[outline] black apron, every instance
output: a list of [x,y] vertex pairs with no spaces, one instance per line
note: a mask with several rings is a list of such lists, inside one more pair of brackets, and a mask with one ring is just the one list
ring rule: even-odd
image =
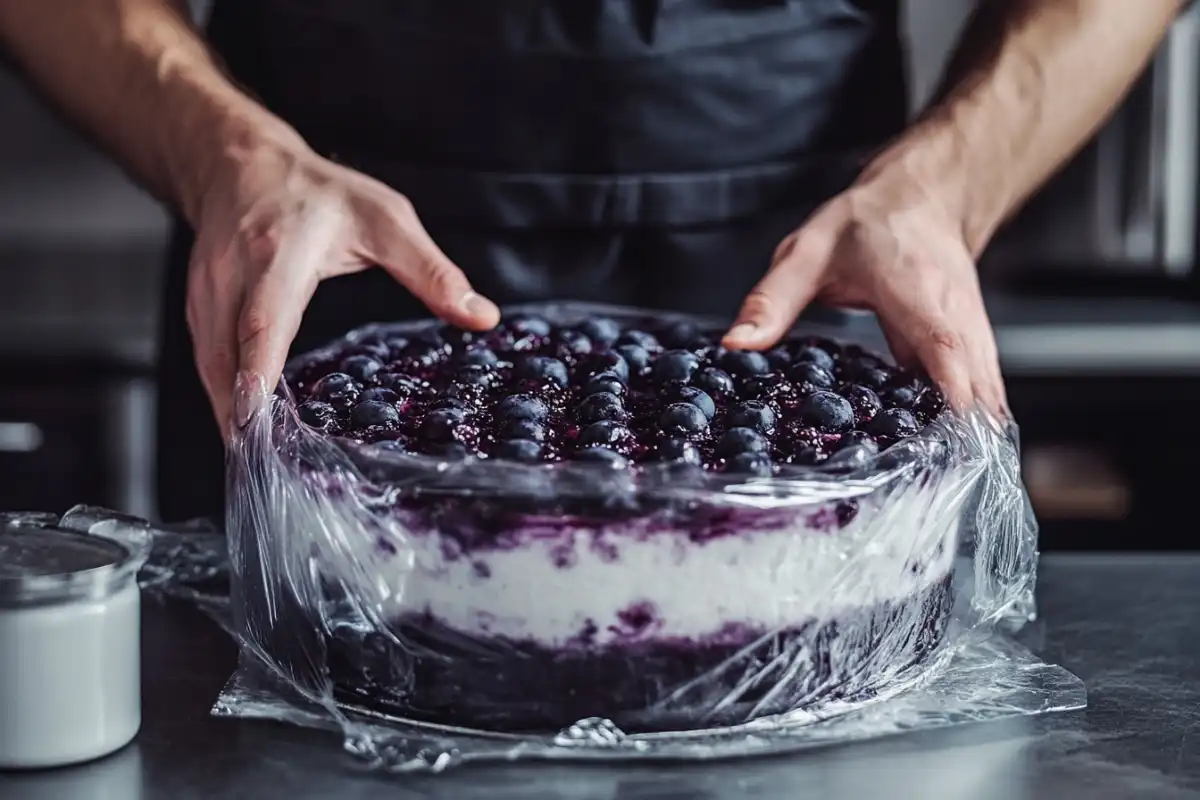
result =
[[[236,79],[301,133],[317,151],[388,183],[411,199],[434,240],[469,276],[476,289],[499,303],[567,298],[730,315],[765,270],[774,247],[820,203],[851,182],[864,157],[901,129],[907,115],[896,0],[217,0],[208,33]],[[184,313],[189,231],[178,225],[171,249],[164,312],[158,412],[158,499],[163,519],[222,514],[224,453],[196,370]],[[425,316],[424,308],[379,269],[322,283],[305,317],[292,352],[303,352],[365,322]]]

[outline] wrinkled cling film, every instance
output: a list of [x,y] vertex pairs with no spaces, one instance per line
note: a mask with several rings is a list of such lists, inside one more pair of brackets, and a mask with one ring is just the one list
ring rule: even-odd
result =
[[[1006,637],[1034,616],[1037,529],[1020,479],[1016,435],[985,414],[941,415],[924,430],[869,459],[782,470],[771,479],[688,473],[653,464],[631,471],[604,471],[596,464],[525,465],[489,459],[440,460],[321,434],[300,422],[286,386],[254,415],[228,458],[228,603],[205,601],[240,642],[241,666],[216,704],[217,715],[282,720],[341,731],[348,752],[388,770],[436,770],[467,761],[522,758],[597,759],[707,759],[788,750],[971,721],[1079,707],[1086,701],[1081,682]],[[558,303],[517,309],[568,325],[599,314],[625,323],[647,318],[648,311]],[[332,347],[419,334],[430,322],[363,327]],[[334,352],[327,348],[293,362],[289,377]],[[176,549],[177,562],[204,561],[199,552]],[[646,595],[648,612],[629,599]]]

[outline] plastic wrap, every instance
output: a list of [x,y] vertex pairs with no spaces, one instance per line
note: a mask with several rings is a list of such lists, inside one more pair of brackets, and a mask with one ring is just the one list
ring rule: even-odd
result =
[[[994,717],[1080,706],[1083,688],[1068,672],[1043,664],[1002,634],[1033,618],[1037,530],[1020,478],[1015,434],[984,414],[942,414],[922,430],[875,455],[853,451],[807,467],[784,464],[770,477],[749,477],[648,462],[629,469],[594,463],[525,464],[492,458],[437,458],[318,432],[300,421],[286,385],[255,412],[229,454],[227,521],[232,582],[231,623],[242,650],[241,667],[218,703],[216,714],[277,719],[341,729],[349,752],[390,769],[440,768],[469,759],[532,757],[601,758],[709,758],[793,748]],[[309,368],[350,347],[419,336],[431,323],[370,326],[289,365],[286,377],[302,383]],[[630,324],[648,319],[648,312],[579,305],[516,308],[567,326],[600,315]],[[658,315],[658,321],[710,327],[708,321]]]

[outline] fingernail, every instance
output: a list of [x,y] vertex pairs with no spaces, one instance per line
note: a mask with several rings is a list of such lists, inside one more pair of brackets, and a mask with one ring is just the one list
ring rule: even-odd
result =
[[740,322],[732,327],[727,334],[726,339],[740,341],[754,338],[759,330],[758,326],[752,322]]
[[461,306],[467,313],[474,317],[487,317],[498,313],[498,308],[491,301],[479,294],[473,291],[468,293],[461,299]]

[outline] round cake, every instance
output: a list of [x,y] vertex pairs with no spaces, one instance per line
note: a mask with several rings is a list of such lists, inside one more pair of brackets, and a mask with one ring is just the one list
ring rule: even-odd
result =
[[[694,323],[622,316],[554,319],[520,313],[484,335],[431,325],[372,326],[293,362],[286,371],[301,428],[335,444],[356,466],[355,501],[382,522],[350,544],[360,569],[322,574],[326,664],[338,699],[347,704],[409,719],[494,731],[557,731],[587,717],[607,718],[627,732],[700,729],[873,698],[928,658],[941,641],[951,613],[951,580],[963,493],[950,481],[956,468],[935,422],[945,404],[928,379],[861,348],[814,337],[794,337],[767,353],[726,350]],[[333,502],[346,493],[345,477],[303,462],[300,474]],[[353,599],[388,598],[365,611]]]

